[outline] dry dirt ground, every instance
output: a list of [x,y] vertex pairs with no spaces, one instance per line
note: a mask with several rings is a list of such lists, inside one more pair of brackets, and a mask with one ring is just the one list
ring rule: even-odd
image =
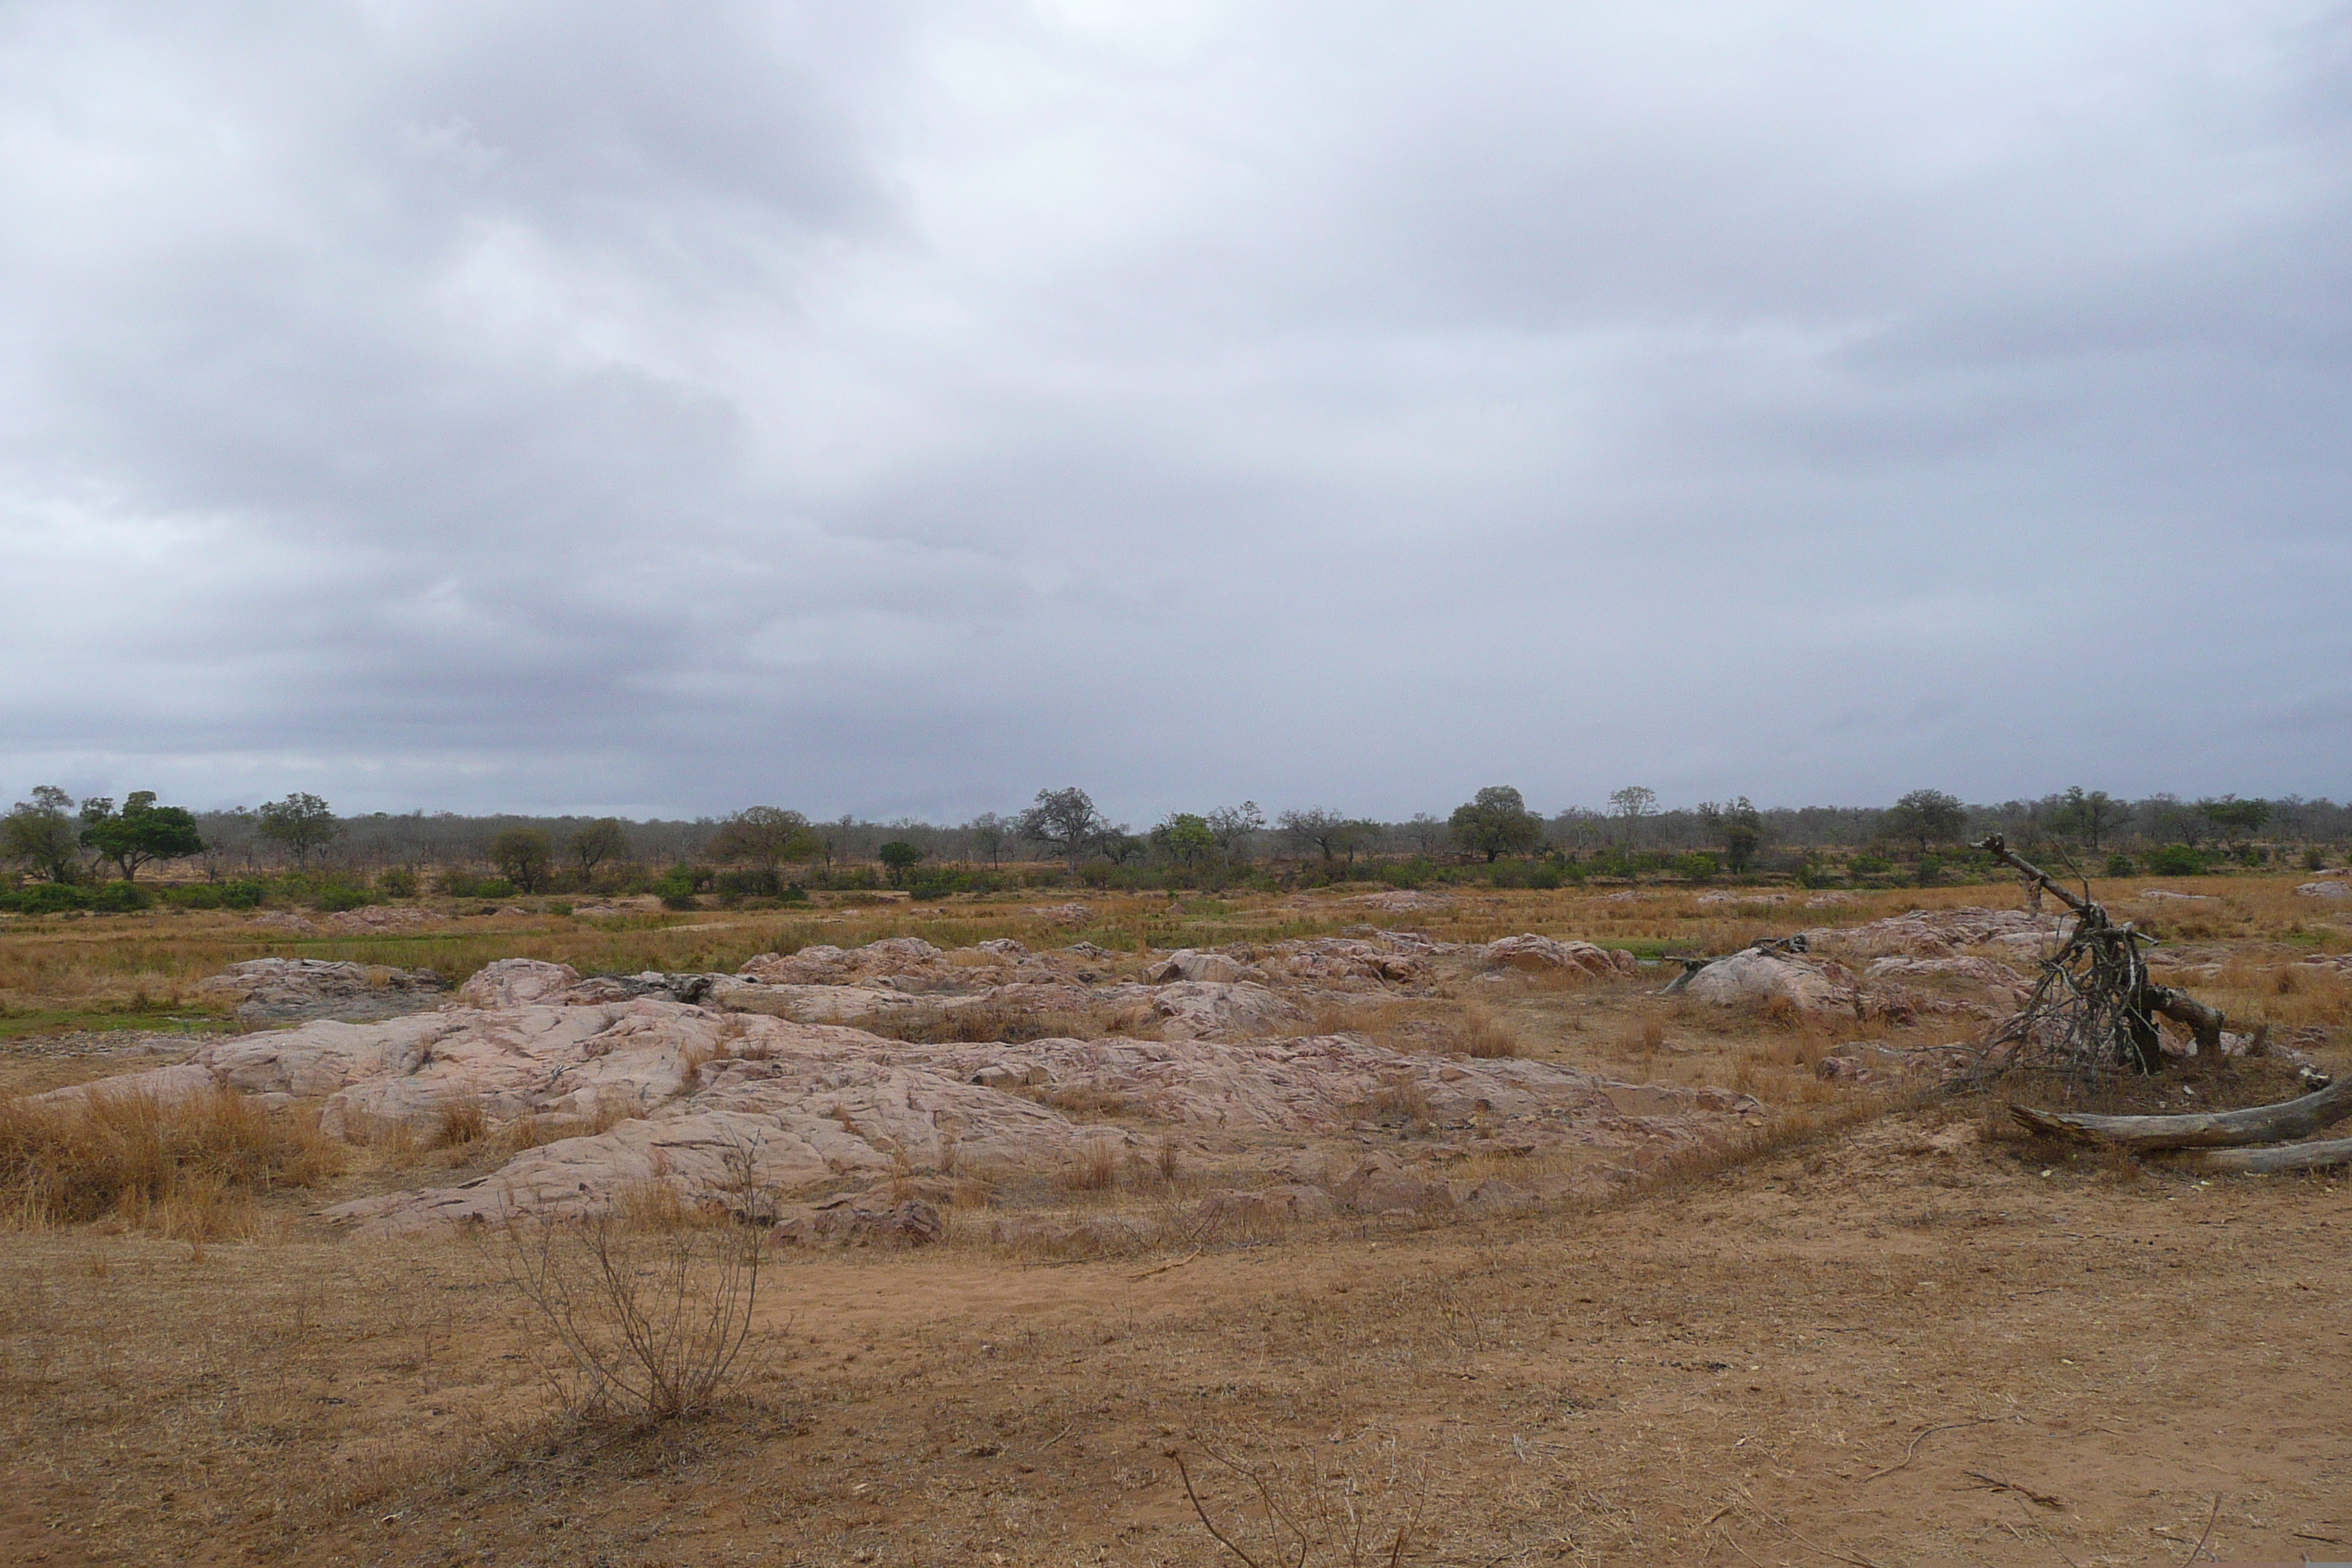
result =
[[[540,1373],[547,1335],[511,1287],[499,1237],[345,1240],[311,1217],[324,1204],[403,1175],[360,1163],[333,1189],[269,1197],[237,1240],[194,1244],[115,1224],[0,1233],[0,1561],[58,1563],[1167,1564],[1243,1561],[1212,1539],[1186,1491],[1256,1562],[1295,1561],[1265,1502],[1304,1528],[1312,1563],[1382,1562],[1405,1522],[1403,1563],[2038,1563],[2352,1560],[2352,1203],[2342,1177],[2197,1179],[2023,1139],[1990,1100],[1920,1099],[1816,1078],[1811,1065],[1853,1030],[1658,999],[1654,977],[1584,985],[1523,976],[1404,1007],[1369,996],[1322,1026],[1394,1034],[1415,1016],[1477,1007],[1535,1055],[1638,1077],[1748,1087],[1780,1115],[1752,1158],[1667,1167],[1611,1201],[1475,1223],[1347,1217],[1170,1252],[1061,1265],[992,1247],[960,1210],[944,1247],[771,1256],[746,1382],[716,1413],[649,1429],[563,1415]],[[2352,945],[2342,921],[2265,883],[2174,884],[2217,895],[2167,932],[2215,971],[2200,989],[2240,1017],[2296,1030],[2341,1072],[2344,984],[2295,961]],[[110,946],[96,921],[0,936],[18,1006],[67,1010],[135,985],[163,998],[257,941],[244,927],[122,928]],[[1378,921],[1458,941],[1529,930],[1621,945],[1724,947],[1824,913],[1538,894]],[[632,942],[667,968],[711,967],[778,944],[763,922],[730,946],[662,927],[580,932],[519,921],[504,950],[582,963],[584,946]],[[152,1066],[169,1054],[50,1031],[8,1041],[5,1088],[25,1090]],[[855,911],[852,940],[899,931],[1045,937],[1016,913]],[[1215,908],[1199,921],[1312,933],[1364,915],[1330,907]],[[1850,922],[1917,903],[2015,902],[1998,889],[1872,897],[1833,913]],[[2275,1095],[2275,1078],[2207,1070],[2196,1103]],[[1111,907],[1099,923],[1169,947],[1166,910]],[[1932,1017],[1893,1037],[1925,1044],[1960,1031]],[[146,973],[102,956],[143,942]]]

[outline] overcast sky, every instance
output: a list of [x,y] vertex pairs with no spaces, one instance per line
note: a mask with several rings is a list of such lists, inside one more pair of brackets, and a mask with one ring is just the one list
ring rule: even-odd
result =
[[1399,817],[1507,781],[1548,812],[1642,782],[1664,800],[1874,803],[1926,784],[1983,800],[2057,788],[2352,794],[2352,10],[2271,0],[1457,5],[1081,0],[1053,4],[45,3],[0,9],[0,799],[43,783],[215,806],[308,788],[341,807],[715,812],[754,802],[947,820],[1076,782],[1122,819],[1251,798]]

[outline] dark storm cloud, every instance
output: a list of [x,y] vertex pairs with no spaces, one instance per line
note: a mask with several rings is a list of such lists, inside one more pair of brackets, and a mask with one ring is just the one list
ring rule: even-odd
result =
[[1250,795],[1402,816],[1507,777],[1551,807],[1640,778],[1680,797],[1873,800],[1927,782],[1984,796],[2063,785],[2341,793],[2352,693],[2345,616],[2348,37],[2345,10],[2315,5],[1666,5],[1634,10],[1071,5],[1002,5],[38,7],[0,16],[0,569],[7,577],[0,772],[95,792],[157,784],[204,805],[309,786],[348,805],[720,809],[761,797],[826,811],[961,815],[1078,779],[1124,816]]

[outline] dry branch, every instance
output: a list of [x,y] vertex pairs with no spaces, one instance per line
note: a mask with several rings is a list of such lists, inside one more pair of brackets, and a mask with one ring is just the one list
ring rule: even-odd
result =
[[2017,1104],[2011,1105],[2011,1116],[2030,1129],[2048,1134],[2137,1150],[2235,1148],[2308,1137],[2352,1115],[2352,1077],[2327,1088],[2293,1100],[2229,1111],[2160,1115],[2104,1115],[2052,1112]]

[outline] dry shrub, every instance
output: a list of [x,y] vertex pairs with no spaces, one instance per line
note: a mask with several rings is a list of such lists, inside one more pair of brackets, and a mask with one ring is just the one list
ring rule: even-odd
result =
[[1191,1458],[1179,1451],[1175,1458],[1190,1504],[1208,1534],[1231,1559],[1255,1568],[1395,1568],[1416,1542],[1428,1487],[1422,1468],[1402,1459],[1392,1440],[1381,1445],[1365,1464],[1351,1467],[1330,1461],[1316,1451],[1292,1465],[1248,1463],[1202,1445]]
[[341,1170],[341,1152],[309,1117],[272,1113],[255,1101],[222,1089],[166,1100],[149,1093],[99,1089],[66,1101],[40,1105],[19,1100],[0,1102],[0,1198],[8,1219],[20,1226],[81,1223],[112,1215],[196,1241],[242,1227],[253,1194],[278,1187],[313,1185]]
[[1084,1083],[1036,1086],[1026,1091],[1027,1097],[1058,1110],[1074,1120],[1108,1120],[1133,1114],[1138,1107],[1129,1099]]
[[1372,1096],[1370,1106],[1378,1119],[1402,1120],[1409,1129],[1433,1121],[1434,1109],[1425,1088],[1417,1077],[1408,1074],[1398,1074],[1387,1079]]
[[461,1148],[486,1137],[488,1128],[487,1109],[479,1097],[470,1095],[447,1102],[440,1109],[433,1136],[433,1146],[451,1149]]
[[674,1185],[659,1181],[647,1181],[627,1184],[615,1194],[614,1213],[622,1226],[630,1231],[650,1233],[669,1231],[708,1223],[703,1214],[687,1205]]
[[1665,1037],[1664,1021],[1655,1017],[1645,1017],[1628,1021],[1611,1041],[1611,1054],[1623,1059],[1647,1058],[1664,1048]]
[[1516,1034],[1499,1019],[1483,1008],[1466,1007],[1454,1033],[1463,1054],[1477,1058],[1517,1058],[1520,1053],[1520,1043]]
[[552,1363],[541,1363],[569,1413],[584,1417],[616,1414],[647,1422],[698,1414],[722,1399],[740,1373],[756,1306],[765,1247],[763,1232],[749,1226],[677,1227],[647,1234],[614,1216],[567,1222],[508,1224],[503,1255],[509,1279],[551,1332]]
[[913,1006],[860,1019],[859,1026],[868,1032],[915,1044],[994,1043],[1017,1044],[1049,1038],[1096,1038],[1107,1034],[1132,1033],[1134,1021],[1124,1014],[1043,1011],[991,1004],[966,1007]]
[[1097,1138],[1091,1141],[1073,1152],[1064,1171],[1064,1185],[1074,1191],[1103,1191],[1113,1186],[1116,1173],[1116,1151],[1111,1140]]

